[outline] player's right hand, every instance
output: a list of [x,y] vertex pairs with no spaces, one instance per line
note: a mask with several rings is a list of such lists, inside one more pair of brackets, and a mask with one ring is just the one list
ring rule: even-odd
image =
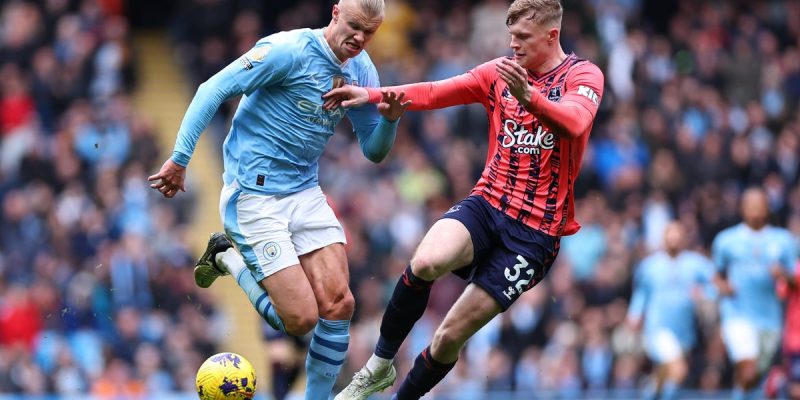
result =
[[324,100],[323,107],[326,110],[332,110],[341,107],[357,107],[366,104],[369,99],[369,94],[365,88],[351,85],[345,85],[339,88],[335,88],[322,96]]
[[718,290],[720,295],[724,297],[730,296],[734,296],[735,292],[729,281],[725,280],[722,280],[717,283]]
[[412,102],[411,100],[403,101],[405,96],[405,92],[401,92],[397,93],[393,91],[382,91],[382,98],[381,103],[378,104],[378,110],[382,116],[388,120],[393,122],[400,118],[405,111]]
[[159,191],[165,198],[171,198],[175,196],[179,190],[185,192],[184,182],[186,170],[186,168],[175,163],[170,157],[163,165],[158,173],[147,178],[151,182],[150,187]]

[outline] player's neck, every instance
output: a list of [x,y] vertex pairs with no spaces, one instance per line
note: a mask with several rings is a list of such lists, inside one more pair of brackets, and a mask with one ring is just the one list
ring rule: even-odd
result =
[[329,25],[323,29],[323,37],[328,46],[339,61],[343,63],[347,60],[347,58],[337,53],[335,43],[332,42],[332,27]]
[[666,253],[671,259],[675,259],[676,258],[681,254],[681,250],[679,249],[666,249]]
[[552,56],[548,57],[545,62],[531,69],[531,71],[538,75],[545,74],[551,71],[561,64],[567,57],[566,53],[563,50],[559,44],[557,49]]
[[762,222],[758,221],[760,222],[745,222],[745,225],[751,230],[756,232],[760,231],[767,225],[766,222]]

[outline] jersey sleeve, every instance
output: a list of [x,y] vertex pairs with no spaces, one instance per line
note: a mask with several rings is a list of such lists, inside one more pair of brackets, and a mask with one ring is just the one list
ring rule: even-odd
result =
[[643,260],[634,273],[633,288],[633,292],[628,311],[627,319],[634,321],[641,319],[644,312],[648,296],[648,291],[646,279],[647,260]]
[[[399,121],[388,121],[380,115],[375,104],[368,103],[359,107],[349,109],[346,115],[351,122],[363,154],[370,160],[374,162],[379,162],[388,154],[395,140],[396,128]],[[374,65],[370,62],[360,71],[358,79],[365,87],[375,88],[380,86],[379,77]]]
[[697,254],[696,259],[695,283],[700,289],[700,291],[705,299],[710,300],[715,300],[718,296],[718,292],[717,288],[713,283],[713,279],[715,271],[715,267],[713,262],[703,255]]
[[531,103],[528,109],[534,115],[546,126],[555,132],[573,138],[588,133],[596,115],[603,93],[604,77],[598,67],[593,64],[587,62],[577,66],[568,73],[565,83],[566,92],[562,97],[560,102],[549,101],[545,96],[535,90],[531,92]]
[[795,268],[798,258],[798,244],[792,235],[792,234],[787,231],[784,236],[785,243],[780,259],[781,266],[784,270],[787,276],[793,276],[795,272]]
[[286,42],[273,43],[267,39],[262,39],[250,50],[238,59],[226,67],[224,71],[236,82],[243,93],[249,95],[262,86],[280,84],[296,66],[297,58],[295,46]]
[[716,236],[712,243],[711,249],[713,265],[716,272],[720,273],[724,273],[724,272],[728,266],[728,261],[725,252],[724,244],[725,238],[725,231]]
[[379,103],[382,98],[381,90],[387,90],[405,93],[405,99],[413,101],[408,110],[428,110],[444,108],[456,105],[476,103],[487,104],[489,88],[492,79],[491,74],[494,70],[495,60],[480,65],[465,73],[448,79],[432,82],[424,82],[397,86],[385,87],[381,89],[375,88],[368,88],[369,98],[369,103]]

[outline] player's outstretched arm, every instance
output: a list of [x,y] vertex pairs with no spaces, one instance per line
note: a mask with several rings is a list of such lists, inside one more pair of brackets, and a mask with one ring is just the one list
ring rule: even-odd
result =
[[370,103],[380,104],[383,100],[383,92],[405,93],[405,99],[410,100],[408,110],[430,110],[444,108],[456,105],[475,103],[481,102],[486,92],[474,70],[461,75],[435,82],[426,82],[379,88],[365,87],[359,87],[347,85],[334,89],[323,95],[324,102],[323,107],[329,110],[339,106],[348,107],[355,107]]
[[389,90],[384,90],[382,93],[382,97],[381,101],[378,105],[378,110],[384,118],[385,118],[389,121],[394,122],[398,120],[406,110],[413,102],[409,100],[404,101],[405,95],[404,91],[399,93]]
[[171,198],[175,196],[179,190],[185,192],[185,186],[184,184],[186,168],[176,163],[170,158],[165,161],[158,173],[148,177],[148,181],[151,182],[150,187],[159,191],[165,198]]
[[382,101],[377,107],[373,106],[351,109],[348,114],[354,126],[362,152],[369,160],[375,163],[381,162],[389,152],[394,142],[399,119],[411,103],[410,101],[404,101],[404,94],[388,91],[383,94]]
[[224,69],[200,85],[183,118],[177,137],[172,156],[163,164],[161,170],[147,179],[151,182],[150,187],[157,190],[168,199],[174,197],[178,191],[185,191],[185,171],[196,146],[198,140],[221,104],[226,100],[237,95],[241,94],[241,90],[227,75]]

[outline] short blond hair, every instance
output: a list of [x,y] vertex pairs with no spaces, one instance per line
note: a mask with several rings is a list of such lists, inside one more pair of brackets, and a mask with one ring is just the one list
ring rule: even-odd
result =
[[552,25],[560,27],[563,13],[563,9],[560,0],[515,0],[510,6],[508,10],[506,24],[511,25],[515,23],[522,17],[533,20],[534,23],[541,25]]
[[369,18],[374,18],[380,16],[384,14],[385,5],[384,0],[339,0],[339,4],[340,6],[345,3],[348,3],[356,7],[361,11]]

